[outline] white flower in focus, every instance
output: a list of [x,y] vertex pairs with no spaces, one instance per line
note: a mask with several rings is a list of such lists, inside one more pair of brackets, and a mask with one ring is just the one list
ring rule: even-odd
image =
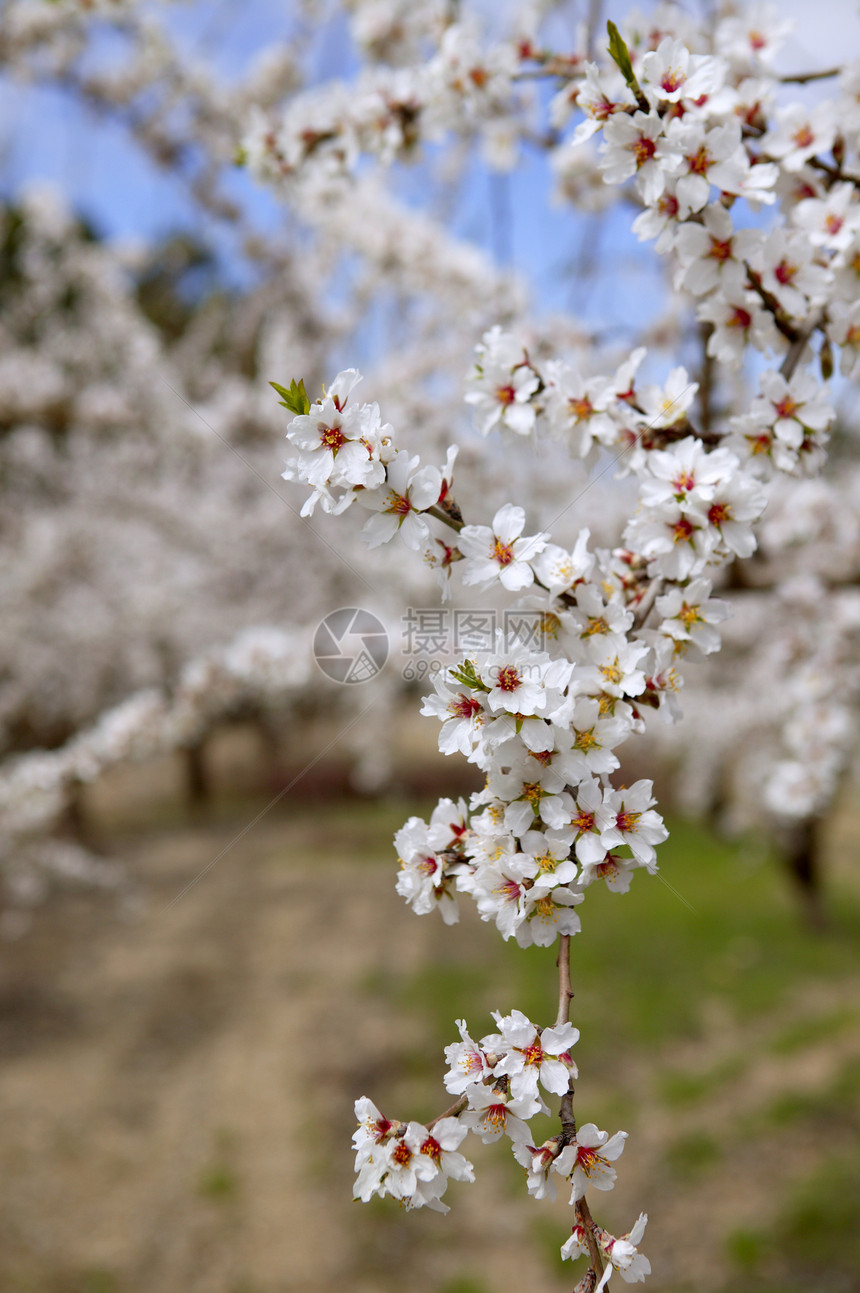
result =
[[456,1020],[462,1041],[446,1046],[444,1052],[449,1068],[444,1080],[446,1089],[452,1094],[461,1095],[471,1086],[476,1085],[480,1086],[491,1073],[491,1069],[484,1051],[470,1036],[464,1020]]
[[562,1095],[568,1090],[570,1079],[578,1074],[569,1052],[580,1036],[579,1030],[569,1023],[540,1031],[521,1011],[515,1010],[508,1016],[493,1015],[502,1033],[483,1040],[485,1044],[501,1057],[494,1070],[496,1076],[504,1074],[510,1077],[511,1092],[516,1098],[538,1096],[538,1083],[553,1094]]
[[675,103],[682,99],[694,101],[711,94],[720,88],[725,78],[726,66],[722,60],[714,57],[693,55],[681,41],[666,35],[655,50],[645,54],[642,60],[641,78],[646,94],[650,90],[653,97],[660,101]]
[[609,1262],[595,1293],[605,1288],[613,1271],[616,1269],[626,1283],[643,1282],[651,1272],[650,1260],[638,1252],[637,1246],[641,1241],[648,1220],[647,1214],[642,1213],[629,1234],[616,1239],[604,1231],[600,1237],[600,1246]]
[[570,820],[570,829],[576,832],[574,850],[577,858],[584,865],[592,865],[602,861],[608,849],[602,839],[603,832],[609,828],[612,820],[604,805],[605,792],[596,778],[588,777],[577,786],[575,808]]
[[633,106],[635,101],[631,92],[620,75],[614,73],[614,68],[603,69],[590,62],[585,64],[585,76],[580,84],[576,103],[585,115],[585,120],[578,124],[571,141],[577,145],[588,139],[610,120],[614,113],[626,113],[626,109]]
[[535,946],[548,947],[561,935],[575,935],[581,931],[581,922],[578,914],[571,909],[583,901],[584,896],[580,891],[554,884],[553,877],[539,876],[526,894],[525,919],[516,927],[515,936],[520,947]]
[[627,632],[632,625],[634,616],[620,602],[606,601],[593,583],[581,583],[575,588],[576,607],[562,613],[561,619],[564,626],[584,643],[596,636],[605,636],[620,646],[625,641]]
[[740,124],[734,120],[707,130],[701,122],[675,119],[667,128],[667,139],[679,156],[680,162],[676,169],[677,176],[676,191],[679,200],[688,204],[693,212],[699,211],[708,203],[711,186],[728,193],[739,192],[750,169],[748,158],[742,144]]
[[552,1175],[559,1152],[558,1141],[550,1140],[538,1147],[525,1143],[517,1143],[514,1147],[514,1158],[526,1169],[528,1193],[531,1197],[553,1201],[556,1196],[556,1185]]
[[396,892],[406,900],[416,914],[427,914],[438,907],[444,923],[451,925],[459,920],[458,904],[444,856],[436,852],[431,839],[432,831],[422,819],[412,816],[395,835],[394,844],[397,851],[400,868],[396,883]]
[[656,599],[656,610],[663,618],[658,630],[680,642],[691,642],[705,654],[709,654],[720,649],[721,641],[719,632],[712,626],[730,617],[731,611],[728,603],[722,600],[710,598],[711,584],[706,578],[692,581],[684,587],[676,587]]
[[581,697],[576,700],[571,717],[572,746],[569,757],[573,760],[580,778],[612,771],[620,765],[612,749],[623,742],[629,734],[629,725],[619,718],[601,718],[600,705],[596,699]]
[[373,491],[364,490],[360,496],[361,504],[377,513],[365,523],[361,533],[368,546],[375,547],[390,540],[398,534],[406,546],[416,551],[420,550],[429,539],[430,533],[427,521],[419,514],[438,502],[442,486],[442,475],[438,468],[431,466],[419,467],[420,459],[403,450],[387,465],[385,486]]
[[664,123],[657,113],[646,114],[638,110],[632,117],[624,113],[612,116],[605,125],[603,135],[606,146],[599,165],[608,184],[619,184],[634,176],[643,201],[649,205],[655,203],[664,189],[667,177],[678,172],[679,162],[677,147],[664,134]]
[[534,575],[529,562],[543,550],[550,536],[542,533],[528,537],[521,537],[526,518],[524,510],[512,504],[506,504],[496,512],[491,526],[465,525],[458,536],[458,545],[465,558],[463,584],[486,587],[497,579],[507,591],[521,591],[534,583]]
[[588,1123],[577,1129],[575,1140],[563,1149],[556,1162],[556,1170],[562,1175],[570,1178],[572,1182],[570,1203],[574,1204],[583,1197],[589,1188],[607,1191],[613,1188],[616,1180],[616,1170],[610,1165],[622,1154],[628,1133],[620,1131],[610,1138],[606,1131],[599,1131],[595,1124]]
[[[321,501],[324,511],[337,512],[344,510],[356,496],[356,489],[373,491],[385,480],[385,469],[381,455],[390,443],[392,432],[390,426],[382,425],[377,404],[347,406],[349,394],[362,377],[356,369],[339,373],[324,399],[311,406],[307,414],[294,417],[287,430],[287,438],[299,451],[298,457],[287,463],[283,479],[304,481],[314,487],[314,493],[302,507],[302,516],[311,514],[317,501]],[[343,491],[338,498],[331,490]]]
[[552,596],[571,589],[579,582],[590,578],[594,565],[594,555],[588,552],[589,528],[580,531],[572,552],[550,543],[532,560],[531,565],[539,580]]
[[516,1100],[507,1092],[486,1085],[472,1085],[466,1090],[469,1106],[460,1116],[460,1122],[480,1138],[483,1143],[492,1143],[504,1135],[508,1136],[515,1145],[524,1145],[530,1140],[531,1134],[526,1120],[540,1112],[546,1112],[546,1107],[541,1100],[527,1096]]
[[674,249],[680,266],[676,281],[698,296],[719,290],[720,294],[737,293],[742,290],[746,272],[742,264],[762,239],[758,230],[735,230],[731,215],[723,206],[712,205],[705,208],[702,224],[687,223],[680,228],[675,240]]
[[478,866],[469,889],[475,899],[481,918],[486,921],[492,920],[506,941],[515,935],[518,926],[526,918],[526,899],[528,884],[537,873],[538,867],[532,858],[525,854],[504,848],[493,861]]
[[654,866],[656,855],[655,846],[669,837],[660,815],[651,810],[655,801],[652,794],[653,784],[650,780],[640,780],[629,787],[611,791],[606,796],[605,805],[606,813],[614,820],[603,836],[608,850],[627,844],[638,863],[649,868]]
[[660,254],[667,254],[674,245],[678,230],[684,223],[690,214],[689,203],[681,201],[677,193],[677,181],[675,177],[667,177],[662,193],[637,216],[631,226],[639,241],[656,239],[655,250]]
[[445,674],[437,674],[434,678],[435,695],[427,695],[422,700],[421,715],[439,718],[442,724],[438,740],[440,752],[447,755],[459,752],[471,761],[482,740],[483,729],[489,717],[486,704],[486,692],[468,689],[465,685],[452,678],[449,671]]

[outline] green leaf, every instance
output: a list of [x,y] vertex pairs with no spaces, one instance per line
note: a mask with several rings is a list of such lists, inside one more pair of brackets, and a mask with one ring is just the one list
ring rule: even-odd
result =
[[628,84],[634,76],[631,58],[627,47],[617,27],[612,21],[607,21],[607,28],[609,39],[608,52],[623,74]]
[[612,21],[607,21],[607,28],[609,39],[608,53],[619,68],[628,86],[634,95],[641,110],[647,112],[650,106],[645,97],[634,72],[630,53],[617,27]]
[[303,379],[297,382],[293,379],[288,390],[273,380],[269,383],[282,398],[280,403],[290,411],[297,415],[304,415],[308,413],[310,408],[310,402],[305,390]]
[[448,673],[464,686],[472,690],[488,692],[489,688],[482,681],[477,674],[474,663],[470,660],[466,660],[458,667],[449,669]]

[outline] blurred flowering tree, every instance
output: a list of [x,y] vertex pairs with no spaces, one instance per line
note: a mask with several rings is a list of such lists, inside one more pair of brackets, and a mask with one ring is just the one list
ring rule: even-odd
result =
[[[624,1140],[574,1116],[569,949],[594,882],[625,892],[666,836],[649,777],[623,785],[619,749],[629,741],[640,767],[661,745],[690,804],[795,833],[794,862],[807,879],[814,873],[814,829],[853,753],[860,559],[852,417],[837,418],[860,354],[860,72],[856,66],[776,68],[786,25],[773,7],[754,5],[698,21],[671,5],[627,17],[603,38],[593,15],[571,35],[568,6],[540,2],[482,16],[479,6],[359,1],[325,10],[326,30],[352,41],[342,81],[313,72],[320,10],[296,7],[289,43],[269,48],[244,80],[226,84],[186,51],[152,5],[14,0],[4,7],[0,54],[6,67],[53,81],[124,123],[145,152],[181,177],[193,205],[241,244],[255,285],[232,297],[214,291],[185,316],[177,295],[169,318],[154,309],[158,274],[129,270],[113,248],[90,242],[58,206],[34,198],[7,213],[3,367],[0,383],[17,544],[15,606],[30,606],[48,582],[59,588],[41,673],[5,700],[11,745],[69,736],[126,688],[169,678],[220,637],[278,614],[286,516],[266,490],[276,409],[264,394],[271,376],[289,413],[287,480],[304,485],[302,516],[332,515],[376,552],[346,567],[291,522],[290,601],[302,598],[309,621],[371,570],[394,607],[433,570],[446,597],[489,593],[533,628],[459,657],[438,675],[422,711],[441,720],[440,748],[478,765],[487,783],[468,803],[443,799],[428,823],[412,817],[398,834],[399,891],[416,912],[456,921],[461,897],[520,946],[558,947],[558,1014],[543,1028],[513,1008],[477,1043],[462,1020],[444,1083],[456,1102],[429,1125],[386,1119],[367,1098],[358,1101],[357,1192],[442,1210],[447,1181],[474,1175],[460,1148],[467,1134],[508,1139],[536,1198],[568,1185],[575,1218],[562,1256],[588,1258],[581,1291],[645,1278],[644,1213],[618,1238],[593,1219],[585,1191],[611,1189]],[[473,194],[479,159],[500,177],[493,240],[503,249],[505,197],[525,200],[539,161],[583,242],[582,277],[608,276],[615,309],[550,315],[446,218],[446,199]],[[229,178],[237,161],[284,204],[283,228],[265,234],[231,198]],[[111,729],[129,754],[157,713],[162,744],[180,740],[173,707],[137,703]],[[449,439],[463,424],[461,377],[473,355],[464,391],[478,435],[496,437],[486,454],[464,429],[466,471]],[[113,608],[86,669],[73,654],[77,624],[91,642],[92,605]],[[58,656],[74,662],[74,685],[53,704],[39,682]],[[347,353],[374,370],[368,385],[385,403],[360,400],[357,368],[341,370],[318,399],[311,398]],[[6,779],[10,801],[51,777],[32,756]],[[558,1097],[558,1132],[537,1146],[528,1121]],[[72,745],[74,769],[105,739],[104,721]],[[604,227],[615,242],[603,258],[588,255],[587,238]],[[719,651],[725,621],[732,648],[720,664],[686,668]],[[231,529],[229,551],[213,560],[213,534]],[[10,653],[27,639],[9,615]],[[107,59],[100,44],[109,28],[120,42]]]

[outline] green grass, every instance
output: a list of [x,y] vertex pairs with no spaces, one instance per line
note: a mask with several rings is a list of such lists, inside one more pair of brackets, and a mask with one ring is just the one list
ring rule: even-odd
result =
[[[846,1293],[855,1293],[860,1285],[860,1157],[838,1155],[825,1158],[816,1165],[802,1181],[791,1187],[773,1225],[754,1230],[739,1230],[727,1237],[728,1256],[738,1271],[742,1271],[744,1293]],[[739,1284],[734,1281],[726,1285],[725,1293],[736,1293]]]
[[200,1174],[197,1181],[197,1192],[201,1197],[216,1201],[228,1201],[233,1199],[238,1191],[239,1179],[233,1168],[226,1164],[219,1163],[208,1166]]
[[772,1053],[779,1055],[789,1055],[805,1049],[815,1042],[839,1035],[852,1026],[856,1026],[860,1017],[860,1010],[841,1008],[816,1018],[804,1018],[794,1022],[777,1036],[771,1044]]
[[[584,931],[572,941],[573,1019],[582,1032],[575,1056],[583,1073],[577,1085],[577,1117],[611,1129],[633,1126],[644,1092],[637,1086],[643,1071],[651,1075],[645,1097],[674,1120],[653,1164],[653,1196],[642,1201],[657,1219],[661,1210],[681,1207],[700,1190],[731,1189],[737,1166],[763,1155],[775,1165],[767,1196],[720,1239],[726,1293],[860,1293],[860,1167],[828,1157],[860,1130],[860,1061],[838,1057],[860,1015],[851,1004],[850,984],[860,985],[860,887],[849,873],[841,880],[827,877],[831,928],[819,937],[808,933],[779,863],[763,839],[722,842],[695,824],[675,821],[658,857],[664,882],[639,871],[625,896],[594,884],[579,909]],[[519,1008],[538,1023],[552,1023],[556,1009],[555,947],[521,950],[478,919],[465,898],[461,924],[447,929],[435,914],[417,919],[403,906],[403,921],[421,921],[426,957],[417,969],[372,971],[355,987],[367,1006],[381,1002],[410,1021],[409,1041],[386,1059],[375,1092],[387,1110],[386,1087],[396,1087],[400,1116],[427,1118],[439,1113],[445,1045],[457,1040],[456,1019],[464,1018],[476,1039],[495,1029],[490,1011]],[[397,872],[391,837],[409,815],[429,816],[433,803],[348,803],[324,808],[325,844],[320,843],[320,807],[296,804],[290,806],[291,852],[277,863],[286,867],[307,848],[320,867],[349,858],[359,868],[389,866],[392,887]],[[362,1210],[363,1266],[386,1292],[387,1254],[393,1243],[417,1256],[428,1241],[418,1214],[403,1219],[385,1202]],[[759,1064],[792,1064],[818,1049],[827,1052],[821,1071],[836,1073],[819,1091],[787,1089],[745,1105]],[[558,1250],[564,1236],[555,1218],[536,1215],[530,1231],[540,1278],[549,1290],[565,1288],[572,1273],[561,1268]],[[801,1178],[780,1168],[780,1145],[801,1133],[812,1147]],[[466,1267],[460,1277],[440,1286],[439,1293],[485,1293],[483,1282]],[[510,1177],[510,1195],[524,1198],[519,1172],[511,1172],[508,1151],[481,1166]],[[701,1067],[681,1068],[677,1056],[699,1041],[707,1043]],[[824,1012],[803,1002],[821,1000],[832,986],[835,999]],[[535,1143],[555,1128],[535,1119]]]
[[[812,938],[801,924],[782,875],[762,842],[723,843],[691,823],[673,822],[669,839],[660,849],[661,873],[672,887],[640,871],[628,894],[612,894],[600,883],[591,886],[580,909],[584,931],[572,943],[574,1017],[589,1048],[606,1048],[606,1063],[626,1047],[638,1048],[700,1034],[703,1002],[717,998],[739,1022],[770,1014],[784,1004],[800,983],[837,978],[857,968],[857,947],[860,943],[860,904],[854,894],[840,902],[838,921],[828,937]],[[489,1009],[518,1007],[537,1020],[546,1021],[554,1008],[554,948],[522,948],[503,943],[489,926],[486,932],[470,929],[468,942],[454,929],[447,963],[428,967],[390,987],[392,994],[411,1010],[424,1010],[439,1039],[454,1040],[452,1017],[465,1016],[477,1036],[490,1029]],[[844,1026],[841,1017],[819,1025],[795,1023],[783,1046],[804,1046],[798,1028],[828,1031]],[[696,1099],[713,1079],[680,1078],[681,1099]]]
[[743,1072],[749,1060],[743,1054],[732,1054],[702,1073],[691,1073],[685,1070],[668,1070],[657,1078],[657,1088],[662,1100],[668,1108],[676,1109],[694,1105],[738,1078]]
[[821,1088],[812,1090],[790,1090],[776,1097],[763,1111],[759,1118],[750,1120],[745,1130],[754,1134],[770,1128],[782,1128],[807,1124],[824,1134],[838,1134],[841,1128],[860,1139],[860,1061],[852,1058],[840,1068],[835,1078]]
[[668,1145],[666,1152],[667,1161],[674,1175],[683,1180],[697,1178],[722,1160],[722,1150],[716,1138],[706,1132],[692,1132],[678,1137]]
[[440,1286],[439,1293],[492,1293],[486,1282],[481,1279],[466,1275],[461,1275],[447,1281]]

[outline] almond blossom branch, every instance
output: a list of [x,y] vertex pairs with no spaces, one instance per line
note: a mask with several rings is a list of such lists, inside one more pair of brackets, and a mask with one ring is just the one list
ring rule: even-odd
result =
[[574,995],[571,984],[570,965],[570,935],[564,935],[560,936],[557,963],[559,974],[559,1001],[556,1022],[557,1026],[569,1021],[570,1005]]

